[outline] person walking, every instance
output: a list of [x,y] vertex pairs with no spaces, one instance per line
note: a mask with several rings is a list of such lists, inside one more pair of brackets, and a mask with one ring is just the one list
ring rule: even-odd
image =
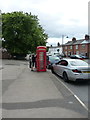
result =
[[35,64],[35,58],[34,53],[31,58],[31,71],[33,71]]
[[31,55],[29,55],[29,68],[31,68],[31,65],[32,59]]

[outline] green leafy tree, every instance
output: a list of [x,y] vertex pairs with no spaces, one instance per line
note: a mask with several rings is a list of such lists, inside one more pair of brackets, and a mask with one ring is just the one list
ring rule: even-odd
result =
[[0,12],[0,49],[2,47],[2,43],[1,39],[2,37],[2,19],[1,10]]
[[45,32],[41,25],[39,24],[39,20],[37,16],[33,15],[30,13],[17,12],[14,12],[10,13],[3,13],[2,16],[2,37],[6,40],[2,42],[2,46],[5,47],[8,51],[10,53],[13,55],[14,54],[26,54],[29,52],[27,51],[35,52],[37,46],[46,45],[46,41],[48,37],[48,36]]

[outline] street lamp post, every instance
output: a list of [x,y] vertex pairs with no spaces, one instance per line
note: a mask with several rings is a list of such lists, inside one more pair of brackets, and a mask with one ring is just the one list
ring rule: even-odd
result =
[[63,53],[63,47],[64,37],[66,36],[67,39],[69,37],[65,35],[62,35],[62,55]]
[[63,46],[64,36],[64,35],[62,35],[62,44]]

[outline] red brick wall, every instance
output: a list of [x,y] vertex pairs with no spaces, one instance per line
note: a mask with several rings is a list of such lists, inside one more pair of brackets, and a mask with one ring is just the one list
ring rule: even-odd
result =
[[[77,54],[78,51],[78,54],[84,53],[85,56],[86,54],[86,52],[90,59],[90,43],[88,44],[80,44],[78,45],[78,49],[76,49],[76,45],[73,45],[71,50],[69,45],[67,45],[67,49],[65,49],[65,45],[63,49],[64,53],[68,52],[67,53],[67,56],[71,51],[71,54]],[[82,45],[86,45],[84,46],[82,48]]]

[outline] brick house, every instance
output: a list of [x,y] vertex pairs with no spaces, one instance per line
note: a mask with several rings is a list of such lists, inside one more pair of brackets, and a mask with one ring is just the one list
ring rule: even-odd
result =
[[90,40],[89,35],[85,35],[85,38],[80,40],[76,40],[76,38],[73,38],[72,41],[68,41],[67,43],[63,45],[63,53],[67,56],[69,56],[73,54],[79,54],[87,56],[90,58]]
[[[47,51],[51,54],[56,53],[58,48],[59,50],[59,54],[63,54],[62,53],[66,55],[67,56],[69,56],[73,54],[79,54],[87,56],[89,59],[90,57],[90,40],[89,35],[85,35],[85,38],[84,39],[76,40],[75,36],[73,39],[72,37],[72,41],[69,41],[65,44],[58,46],[53,46],[49,47],[49,51]],[[63,46],[63,50],[62,48]]]

